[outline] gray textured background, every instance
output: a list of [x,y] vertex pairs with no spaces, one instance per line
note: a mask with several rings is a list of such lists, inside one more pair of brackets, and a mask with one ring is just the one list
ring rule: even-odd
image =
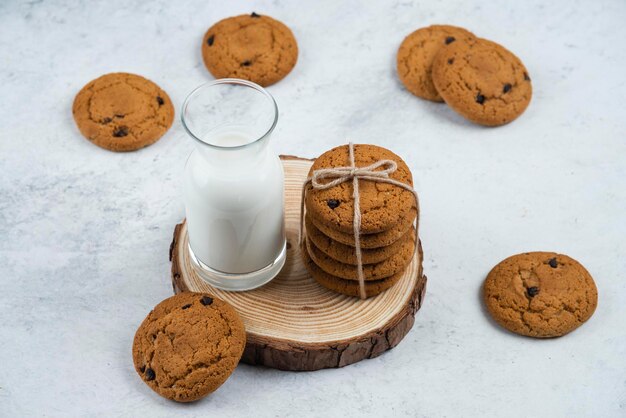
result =
[[[300,1],[220,2],[65,1],[23,2],[4,0],[0,8],[0,416],[264,416],[481,416],[622,417],[626,415],[626,244],[626,186],[626,88],[624,73],[626,66],[626,1],[485,2],[481,0],[449,1],[341,2],[325,0],[308,5]],[[173,128],[156,144],[136,153],[117,154],[98,149],[80,136],[71,117],[72,97],[87,81],[110,71],[133,71],[154,80],[169,93],[178,111],[187,92],[211,78],[201,60],[200,43],[205,30],[219,18],[252,11],[277,17],[293,29],[301,51],[297,66],[287,78],[271,88],[282,113],[273,141],[277,152],[312,157],[348,139],[386,146],[404,157],[414,172],[423,207],[421,230],[429,288],[414,328],[400,346],[383,356],[342,369],[307,373],[289,373],[241,365],[219,392],[193,405],[177,405],[155,395],[134,373],[130,352],[134,330],[153,305],[171,294],[167,253],[173,228],[183,217],[180,186],[184,161],[193,148],[177,117]],[[458,24],[507,46],[526,63],[533,81],[534,98],[526,114],[509,126],[489,130],[467,123],[445,106],[419,100],[403,90],[395,75],[395,53],[404,36],[415,29],[433,23]],[[521,338],[498,329],[486,319],[479,302],[478,289],[489,268],[508,255],[531,250],[563,251],[584,263],[596,279],[600,294],[599,308],[588,324],[564,338],[546,341]]]

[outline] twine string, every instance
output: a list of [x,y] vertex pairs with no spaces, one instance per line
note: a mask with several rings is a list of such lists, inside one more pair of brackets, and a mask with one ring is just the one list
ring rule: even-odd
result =
[[[354,144],[350,141],[348,145],[350,166],[319,169],[314,171],[311,177],[307,178],[303,185],[301,197],[300,214],[300,245],[304,237],[304,210],[306,194],[310,188],[317,190],[326,190],[348,181],[353,181],[353,205],[354,209],[353,224],[354,237],[357,266],[357,276],[359,284],[359,292],[361,299],[366,299],[365,283],[362,259],[361,236],[361,221],[359,180],[387,183],[400,187],[410,192],[414,197],[417,211],[419,215],[419,202],[417,193],[411,186],[388,177],[397,170],[397,163],[392,160],[383,159],[365,167],[357,167],[355,160]],[[418,247],[418,234],[416,229],[414,255]],[[376,170],[382,166],[383,170]],[[333,180],[326,182],[322,182],[329,179]]]

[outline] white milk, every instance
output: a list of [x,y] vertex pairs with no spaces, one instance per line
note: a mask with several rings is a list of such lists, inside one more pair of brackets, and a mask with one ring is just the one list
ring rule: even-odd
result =
[[252,136],[242,129],[227,128],[229,130],[213,132],[206,142],[227,148],[218,148],[198,142],[197,148],[190,156],[185,168],[184,196],[190,244],[195,256],[208,267],[226,273],[247,273],[256,271],[269,265],[280,255],[285,243],[285,236],[283,216],[283,170],[279,159],[268,146],[269,136],[250,144]]

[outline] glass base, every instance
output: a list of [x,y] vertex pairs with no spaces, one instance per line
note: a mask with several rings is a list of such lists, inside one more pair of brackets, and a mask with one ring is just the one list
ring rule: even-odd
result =
[[199,276],[210,285],[222,290],[233,291],[242,291],[255,289],[269,282],[280,272],[286,261],[286,239],[281,251],[276,259],[271,263],[265,267],[253,272],[245,273],[229,273],[223,272],[213,269],[205,264],[196,257],[189,243],[188,248],[192,267]]

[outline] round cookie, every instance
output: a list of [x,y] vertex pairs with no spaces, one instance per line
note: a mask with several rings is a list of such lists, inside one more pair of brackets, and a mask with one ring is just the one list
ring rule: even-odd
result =
[[285,77],[296,64],[298,53],[297,43],[290,29],[282,23],[270,17],[252,13],[223,19],[212,26],[205,34],[202,45],[202,54],[206,67],[215,78],[237,78],[249,80],[263,86],[268,86],[275,83]]
[[464,41],[476,38],[472,33],[462,28],[448,25],[433,25],[415,31],[408,35],[403,41],[399,48],[397,55],[397,72],[400,79],[409,92],[421,98],[437,102],[444,102],[433,83],[431,74],[433,60],[441,48],[458,40]]
[[[401,187],[387,183],[364,180],[359,182],[361,221],[361,234],[377,233],[388,230],[398,223],[402,218],[406,217],[415,205],[415,200],[413,194]],[[305,204],[307,210],[313,218],[328,226],[345,233],[353,233],[354,206],[352,181],[347,181],[329,189],[321,190],[314,190],[310,184],[306,194]],[[356,167],[365,167],[385,158],[397,162],[397,169],[394,173],[390,174],[390,178],[412,186],[412,175],[407,165],[399,156],[384,148],[373,145],[363,144],[354,144],[354,150]],[[310,177],[315,170],[328,168],[349,166],[349,152],[348,145],[342,145],[326,152],[316,159],[309,172]]]
[[[415,221],[417,214],[416,208],[412,208],[408,216],[404,217],[395,225],[391,228],[385,231],[373,234],[361,235],[360,240],[362,249],[371,249],[383,247],[391,245],[406,234]],[[341,232],[326,225],[321,221],[314,218],[307,213],[305,219],[310,222],[325,235],[338,242],[344,244],[355,247],[354,235],[352,232],[348,233]]]
[[549,252],[532,252],[512,256],[504,260],[494,267],[488,275],[483,286],[483,296],[488,311],[495,321],[508,330],[522,335],[541,338],[562,336],[572,331],[589,319],[596,309],[598,296],[596,286],[592,277],[582,265],[568,256]]
[[[371,264],[362,264],[364,280],[380,280],[386,278],[404,270],[411,260],[414,253],[415,245],[415,235],[411,233],[411,239],[405,242],[398,251],[388,258],[379,263]],[[307,248],[310,256],[321,269],[334,276],[349,280],[358,280],[358,266],[340,262],[327,255],[320,250],[307,238]]]
[[75,98],[73,105],[73,117],[81,133],[94,144],[112,151],[133,151],[154,143],[171,127],[174,115],[174,108],[168,95],[157,85],[143,77],[127,73],[109,73],[90,82],[82,88]]
[[199,399],[215,390],[225,382],[237,365],[245,348],[246,336],[243,323],[236,311],[227,303],[209,294],[184,292],[161,301],[146,317],[135,334],[133,346],[133,359],[136,371],[148,386],[163,397],[180,402],[189,402]]
[[[359,283],[356,281],[342,279],[327,273],[316,265],[309,255],[305,246],[302,250],[302,254],[305,266],[310,274],[314,279],[318,283],[326,288],[345,295],[359,297],[360,293]],[[392,276],[385,279],[365,282],[365,289],[366,297],[372,297],[381,293],[391,287],[402,278],[403,272],[399,272]]]
[[498,126],[511,122],[524,112],[531,100],[532,88],[527,70],[518,57],[499,44],[483,39],[477,39],[469,42],[455,42],[440,50],[433,63],[432,78],[437,91],[449,106],[466,118],[478,124],[489,126]]
[[[340,262],[348,264],[357,265],[356,254],[354,247],[336,241],[323,234],[308,218],[305,218],[306,236],[311,240],[312,244],[326,255]],[[373,264],[381,262],[387,259],[399,251],[406,244],[408,240],[414,239],[414,231],[413,227],[411,230],[406,232],[400,239],[388,246],[371,249],[361,249],[362,259],[363,264]]]

